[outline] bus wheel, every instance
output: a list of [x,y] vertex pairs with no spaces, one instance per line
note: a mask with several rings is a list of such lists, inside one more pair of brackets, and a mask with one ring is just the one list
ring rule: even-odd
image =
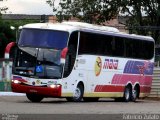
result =
[[86,102],[96,102],[100,99],[97,97],[85,97],[82,99]]
[[138,87],[136,86],[132,92],[132,101],[135,102],[138,97],[139,91]]
[[84,91],[84,88],[82,84],[78,84],[78,85],[74,92],[73,97],[69,97],[65,99],[67,99],[67,101],[72,102],[80,102],[82,100]]
[[35,94],[26,93],[27,98],[32,102],[39,102],[45,97]]
[[84,91],[84,88],[80,83],[75,90],[74,92],[73,99],[74,102],[80,102],[82,100]]
[[132,96],[132,88],[130,86],[126,86],[124,92],[124,97],[123,98],[125,102],[129,102],[131,100]]

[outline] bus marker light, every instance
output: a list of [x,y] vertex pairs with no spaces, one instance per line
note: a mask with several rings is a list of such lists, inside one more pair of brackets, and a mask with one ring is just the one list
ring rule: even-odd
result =
[[48,87],[53,88],[59,88],[60,86],[61,85],[50,84],[52,85],[48,85]]
[[20,84],[21,82],[17,80],[12,80],[12,82],[16,84]]

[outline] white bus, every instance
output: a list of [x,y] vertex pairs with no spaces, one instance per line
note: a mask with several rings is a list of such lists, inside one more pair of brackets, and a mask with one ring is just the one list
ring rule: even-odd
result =
[[127,34],[119,32],[116,28],[92,25],[91,24],[76,22],[64,22],[62,23],[37,23],[24,25],[20,34],[18,42],[16,44],[16,49],[13,67],[13,73],[11,86],[13,92],[25,93],[28,99],[33,102],[39,102],[46,97],[61,97],[65,98],[69,101],[98,101],[99,98],[108,97],[116,99],[114,100],[133,101],[140,97],[145,97],[149,95],[151,88],[154,63],[154,42],[153,38],[144,36]]

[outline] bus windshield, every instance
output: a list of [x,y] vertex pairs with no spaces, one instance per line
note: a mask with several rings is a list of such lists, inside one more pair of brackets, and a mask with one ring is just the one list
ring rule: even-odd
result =
[[60,62],[62,49],[66,47],[67,46],[68,34],[67,32],[55,31],[48,30],[30,29],[26,29],[22,30],[18,44],[19,47],[18,48],[15,61],[13,72],[16,74],[26,76],[42,78],[61,78],[62,76],[62,66]]
[[18,46],[24,47],[28,47],[45,48],[49,48],[64,49],[62,48],[66,47],[69,34],[68,32],[58,31],[51,30],[37,29],[28,29],[26,28],[22,30],[20,36],[18,44]]

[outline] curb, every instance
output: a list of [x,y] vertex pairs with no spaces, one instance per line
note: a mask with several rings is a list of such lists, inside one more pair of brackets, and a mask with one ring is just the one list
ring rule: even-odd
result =
[[8,92],[1,92],[0,90],[0,96],[25,96],[25,94],[24,93],[20,93]]

